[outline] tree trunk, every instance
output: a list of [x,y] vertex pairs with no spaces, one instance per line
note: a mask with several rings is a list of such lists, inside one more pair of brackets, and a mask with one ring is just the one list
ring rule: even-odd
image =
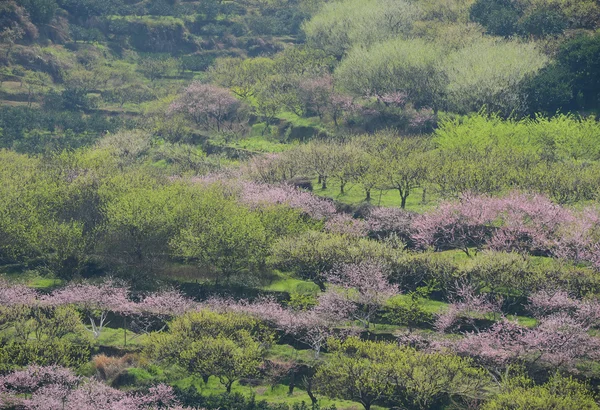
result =
[[290,379],[288,391],[288,395],[292,397],[293,393],[295,386],[295,381],[296,371],[293,371],[291,374]]
[[368,189],[366,191],[366,197],[365,201],[371,201],[371,191],[372,190]]
[[408,195],[404,196],[402,196],[401,199],[401,208],[404,209],[405,209],[406,205],[407,197]]
[[318,402],[317,398],[314,395],[312,389],[312,379],[306,382],[306,391],[310,399],[313,406],[316,406]]
[[427,193],[427,189],[425,186],[423,189],[421,202],[422,204],[426,204],[427,202],[426,197]]
[[322,180],[322,190],[328,189],[327,188],[327,177],[323,177]]

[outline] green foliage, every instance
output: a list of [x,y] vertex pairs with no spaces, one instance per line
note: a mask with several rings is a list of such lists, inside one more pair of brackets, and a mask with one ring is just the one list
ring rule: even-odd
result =
[[38,307],[32,308],[24,306],[0,306],[0,368],[5,371],[31,364],[46,365],[57,365],[69,367],[78,367],[88,361],[90,356],[90,340],[82,323],[79,314],[71,307],[44,308]]
[[50,23],[54,16],[56,10],[58,6],[55,0],[19,0],[18,3],[27,10],[32,22],[37,25],[41,25]]
[[308,45],[323,50],[327,54],[340,58],[353,47],[363,46],[368,47],[391,38],[409,34],[413,24],[420,16],[420,10],[417,4],[406,1],[372,0],[366,1],[347,0],[336,2],[327,2],[315,16],[303,26],[307,37]]
[[335,410],[336,406],[323,407],[318,404],[308,405],[304,401],[300,403],[294,403],[291,405],[284,403],[270,403],[265,400],[257,400],[254,394],[248,397],[240,393],[207,394],[203,394],[197,391],[195,387],[192,386],[187,389],[176,389],[177,396],[184,405],[199,406],[208,410],[228,409],[235,410],[329,410]]
[[216,282],[221,276],[228,282],[232,276],[244,273],[256,273],[265,262],[268,240],[267,233],[258,215],[228,199],[224,198],[223,193],[214,190],[206,191],[202,197],[198,198],[194,208],[190,208],[191,213],[187,215],[186,225],[170,242],[170,246],[174,253],[200,265],[204,267],[216,269]]
[[571,378],[563,377],[557,374],[551,378],[548,382],[542,385],[533,385],[531,380],[518,378],[512,379],[503,385],[501,392],[485,404],[481,409],[488,410],[503,410],[507,409],[514,410],[538,410],[546,409],[567,410],[574,409],[591,410],[599,408],[587,386]]
[[309,231],[297,236],[284,237],[276,242],[271,249],[270,264],[276,268],[294,272],[301,277],[313,281],[320,286],[324,286],[322,274],[332,269],[336,264],[357,262],[367,259],[381,260],[392,264],[403,253],[388,244],[361,238],[357,239],[344,235],[340,235],[311,231]]
[[427,299],[433,290],[438,290],[436,286],[432,282],[426,286],[419,287],[414,291],[409,292],[406,298],[392,298],[385,304],[383,316],[389,323],[396,325],[407,326],[410,332],[416,327],[422,327],[431,324],[433,320],[433,314],[426,309],[425,304]]
[[393,400],[418,409],[426,409],[449,402],[450,396],[460,400],[460,396],[471,397],[482,394],[489,383],[485,370],[473,367],[471,362],[456,356],[437,353],[423,353],[415,350],[381,342],[361,341],[356,338],[350,338],[343,342],[331,341],[330,346],[334,356],[318,367],[314,382],[318,390],[334,397],[356,400],[364,406],[365,410],[369,410],[372,404]]
[[39,171],[42,165],[39,161],[5,151],[0,151],[0,177],[3,182],[0,186],[0,193],[3,199],[0,209],[0,229],[2,240],[0,240],[0,260],[7,262],[22,262],[41,257],[46,263],[51,272],[73,269],[84,248],[82,225],[77,221],[62,220],[59,216],[63,202],[61,196],[65,191],[65,185],[48,173],[39,176]]
[[596,75],[600,69],[600,33],[593,35],[581,35],[570,41],[563,44],[557,57],[560,64],[568,69],[573,82],[573,95],[576,99],[577,105],[582,108],[588,108],[597,107],[600,103],[600,81]]
[[444,55],[443,49],[435,44],[419,39],[406,40],[402,39],[395,39],[381,43],[377,43],[369,48],[357,47],[351,50],[347,57],[343,59],[335,74],[341,86],[347,90],[357,95],[380,95],[401,91],[408,94],[408,100],[414,102],[418,106],[433,106],[438,104],[438,98],[443,89],[444,85],[440,63]]
[[508,37],[516,34],[540,37],[561,35],[567,28],[591,28],[597,26],[600,16],[600,9],[597,4],[589,0],[584,0],[575,2],[560,0],[533,0],[523,1],[501,0],[478,0],[473,3],[470,10],[470,16],[471,20],[481,24],[490,34]]
[[568,159],[597,161],[600,157],[600,151],[597,144],[598,138],[598,124],[592,117],[580,118],[570,115],[558,115],[550,118],[541,116],[534,119],[512,120],[503,120],[495,115],[478,114],[453,120],[449,119],[441,122],[439,128],[435,133],[433,140],[438,147],[447,151],[464,148],[470,148],[480,151],[497,147],[508,147],[515,155],[520,152],[542,156],[544,160],[557,161],[563,161]]
[[472,20],[483,25],[490,34],[508,37],[517,31],[518,20],[523,10],[520,2],[508,0],[478,0],[471,6],[470,16]]
[[273,333],[259,322],[251,317],[231,313],[219,314],[205,310],[188,314],[174,320],[169,327],[169,334],[155,334],[150,337],[146,346],[147,353],[152,357],[181,365],[189,371],[201,375],[206,381],[209,376],[216,376],[226,388],[227,392],[231,391],[232,384],[238,379],[257,375],[266,348],[274,339]]
[[447,96],[447,109],[452,112],[465,113],[479,110],[483,106],[487,106],[490,112],[498,112],[505,116],[514,114],[518,115],[526,112],[525,100],[521,90],[522,83],[528,74],[534,74],[546,64],[548,58],[540,52],[533,43],[521,43],[513,41],[505,41],[494,39],[483,38],[450,55],[445,63],[444,72],[448,79]]

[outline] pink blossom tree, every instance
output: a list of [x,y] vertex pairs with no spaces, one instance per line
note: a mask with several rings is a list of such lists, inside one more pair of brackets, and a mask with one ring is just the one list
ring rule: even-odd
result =
[[[151,410],[160,409],[183,410],[175,398],[172,388],[165,385],[159,385],[152,387],[145,393],[123,392],[108,386],[96,380],[75,376],[71,370],[54,366],[49,367],[31,366],[23,369],[0,377],[0,404],[9,404],[25,410]],[[27,396],[22,395],[27,392]]]
[[315,359],[319,358],[322,349],[330,337],[348,335],[353,333],[355,329],[351,325],[342,332],[336,329],[340,316],[329,308],[315,308],[298,311],[284,307],[271,298],[262,298],[252,302],[245,300],[237,300],[218,298],[212,298],[206,302],[206,306],[210,309],[220,312],[234,311],[239,313],[250,314],[264,321],[273,327],[291,336],[299,342],[307,345],[313,350]]
[[349,236],[350,237],[365,237],[368,231],[366,221],[354,218],[350,215],[343,213],[338,213],[325,222],[325,230],[331,233]]
[[[193,300],[185,296],[179,291],[171,289],[145,295],[140,302],[133,304],[131,313],[127,312],[126,315],[131,317],[129,328],[139,335],[149,333],[151,329],[155,329],[162,324],[161,332],[166,326],[166,321],[171,318],[183,315],[198,308],[199,304]],[[125,334],[125,345],[126,343],[126,332]],[[128,327],[125,326],[125,333]],[[133,338],[138,337],[134,334]]]
[[25,306],[30,306],[36,303],[39,295],[35,290],[22,284],[13,284],[4,279],[0,278],[0,305],[5,307],[18,305]]
[[256,208],[267,205],[280,204],[285,204],[293,208],[298,209],[315,219],[324,219],[330,217],[336,213],[335,207],[331,201],[319,198],[308,192],[303,191],[287,185],[270,185],[247,181],[243,181],[241,189],[240,200],[252,208]]
[[319,305],[315,308],[325,314],[337,315],[341,318],[350,318],[359,321],[367,330],[370,326],[371,320],[381,306],[391,297],[399,293],[398,287],[389,283],[387,267],[378,262],[370,261],[364,261],[357,263],[340,265],[325,275],[332,286],[319,299]]
[[459,202],[445,202],[436,209],[414,219],[413,227],[413,239],[420,248],[432,247],[438,250],[450,248],[460,249],[470,256],[470,248],[481,249],[485,247],[500,251],[511,251],[535,253],[549,255],[561,231],[561,227],[574,220],[571,212],[553,203],[545,197],[537,194],[529,195],[514,192],[504,197],[498,198],[483,196],[464,195]]
[[41,300],[47,306],[74,305],[83,311],[90,323],[90,327],[88,329],[96,339],[100,336],[102,331],[107,323],[108,313],[112,312],[129,314],[135,311],[135,305],[129,299],[129,289],[110,280],[98,285],[89,283],[70,284],[63,288],[57,290]]
[[214,130],[218,132],[224,131],[228,122],[233,122],[242,104],[231,94],[229,90],[210,84],[205,84],[195,81],[190,84],[183,92],[181,96],[173,102],[169,108],[170,112],[182,113],[192,120],[198,125],[210,130]]
[[520,325],[515,322],[504,319],[496,323],[490,328],[480,332],[467,333],[461,340],[446,343],[459,354],[471,356],[497,374],[512,363],[523,362],[529,366],[539,364],[572,369],[579,360],[597,360],[599,356],[600,341],[588,333],[589,327],[577,319],[565,313],[556,313],[539,320],[539,324],[532,329]]
[[371,233],[373,235],[380,239],[382,239],[392,234],[395,234],[402,238],[408,238],[410,234],[411,224],[414,215],[400,208],[374,207],[369,210],[367,217],[365,219],[368,229]]
[[600,209],[593,207],[589,207],[576,214],[575,218],[564,225],[554,241],[553,255],[560,258],[569,259],[578,262],[589,262],[595,269],[600,271]]
[[413,239],[420,248],[433,248],[437,250],[452,248],[460,249],[470,256],[470,248],[482,249],[490,235],[491,225],[498,215],[497,203],[486,197],[481,197],[466,195],[458,203],[450,202],[443,203],[436,209],[419,216],[414,219],[412,227],[413,231]]
[[501,300],[493,299],[488,295],[482,294],[476,294],[472,287],[466,284],[458,284],[456,288],[455,294],[450,296],[451,303],[446,311],[437,316],[434,326],[438,331],[447,332],[453,330],[461,325],[466,324],[474,328],[479,331],[476,323],[477,319],[481,319],[489,316],[501,314]]
[[321,77],[315,77],[300,79],[298,86],[298,96],[303,108],[303,112],[315,112],[321,121],[322,120],[330,105],[333,92],[333,77],[330,75],[326,75]]

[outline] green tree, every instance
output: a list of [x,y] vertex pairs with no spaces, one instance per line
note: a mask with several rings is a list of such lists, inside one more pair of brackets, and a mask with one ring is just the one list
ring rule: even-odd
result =
[[365,410],[369,410],[374,403],[380,402],[392,395],[393,391],[393,370],[389,358],[393,356],[395,348],[390,344],[371,342],[363,342],[356,338],[351,338],[342,343],[334,340],[330,341],[329,346],[334,355],[319,366],[313,380],[317,391],[330,396],[356,401],[362,404]]
[[58,6],[55,0],[19,0],[16,2],[26,9],[33,24],[39,25],[48,24],[54,18],[55,12]]
[[414,22],[419,19],[421,12],[419,6],[412,2],[401,0],[346,0],[338,2],[328,2],[324,4],[320,11],[304,24],[308,45],[323,51],[328,55],[333,55],[339,59],[355,46],[363,46],[368,47],[383,41],[400,36],[407,36],[411,31]]
[[536,385],[529,379],[521,377],[514,377],[503,384],[500,392],[486,403],[481,409],[485,410],[544,410],[548,409],[561,410],[579,409],[584,410],[595,410],[599,408],[587,386],[573,379],[555,375],[546,383],[542,385]]
[[427,163],[424,159],[427,148],[427,142],[421,138],[404,138],[389,135],[391,136],[384,137],[381,143],[382,147],[380,154],[382,168],[380,172],[385,176],[385,183],[386,187],[397,190],[401,199],[400,207],[404,210],[408,198],[415,188],[419,188],[425,180],[427,173]]
[[206,310],[189,313],[172,321],[169,326],[169,332],[151,334],[145,346],[146,352],[152,357],[172,363],[176,363],[184,367],[189,371],[198,373],[206,382],[211,375],[219,378],[229,392],[233,383],[240,378],[256,375],[265,353],[265,349],[274,341],[274,333],[260,322],[249,316],[231,313],[220,314]]
[[513,114],[522,114],[527,112],[526,101],[523,92],[523,83],[527,76],[534,74],[546,65],[548,58],[539,51],[533,43],[521,43],[514,41],[501,40],[490,38],[483,38],[450,55],[444,65],[444,71],[448,81],[446,90],[448,110],[464,114],[480,110],[483,106],[487,106],[488,111],[506,116]]
[[265,229],[258,215],[231,200],[225,198],[223,193],[213,189],[204,191],[202,195],[194,205],[190,204],[188,218],[185,225],[170,242],[170,246],[175,255],[183,257],[205,268],[215,271],[217,283],[222,275],[227,283],[232,276],[244,273],[257,273],[264,264],[267,246]]
[[418,107],[427,106],[436,108],[439,104],[439,97],[445,85],[442,70],[444,54],[443,48],[436,44],[420,39],[395,39],[375,44],[369,48],[357,47],[351,50],[347,57],[343,59],[335,72],[335,76],[342,88],[358,96],[382,96],[388,93],[402,92],[407,94],[407,100],[413,103]]

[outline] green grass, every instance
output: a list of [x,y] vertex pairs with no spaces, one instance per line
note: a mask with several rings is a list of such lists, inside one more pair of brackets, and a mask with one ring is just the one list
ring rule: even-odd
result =
[[10,267],[3,267],[4,269],[0,268],[0,276],[5,273],[4,277],[11,282],[22,283],[29,287],[40,290],[53,288],[61,285],[65,282],[60,279],[42,276],[35,271],[10,271]]
[[[447,303],[430,299],[422,299],[422,306],[421,304],[423,310],[428,313],[435,314],[439,313],[448,308],[449,304]],[[390,299],[390,304],[397,300],[402,302],[409,303],[412,298],[408,295],[397,295]]]
[[308,291],[314,291],[315,293],[319,292],[319,287],[312,282],[299,279],[280,273],[279,273],[277,279],[272,282],[268,285],[261,288],[268,291],[285,292],[291,293],[300,291],[304,293]]
[[[253,386],[243,385],[236,381],[232,387],[232,393],[240,393],[248,397],[254,395],[257,401],[265,400],[271,403],[284,403],[288,405],[299,404],[303,402],[310,404],[310,399],[307,393],[296,386],[292,395],[288,395],[288,386],[279,384],[273,387],[266,385]],[[185,389],[194,386],[203,395],[223,394],[226,390],[216,377],[210,377],[208,383],[204,384],[200,378],[191,376],[174,382],[175,386]],[[344,410],[358,410],[363,409],[361,405],[352,401],[342,400],[336,400],[320,396],[319,403],[322,407],[335,405],[337,409]],[[373,406],[373,410],[379,407]]]
[[[365,202],[365,193],[360,185],[348,183],[345,187],[345,192],[341,194],[338,181],[328,181],[327,187],[324,191],[316,178],[313,182],[313,193],[319,196],[331,198],[337,201],[352,205],[357,205]],[[400,207],[401,200],[397,191],[393,190],[380,190],[374,189],[371,193],[371,204],[376,206],[395,207]],[[437,198],[428,195],[426,204],[422,204],[422,189],[415,189],[407,199],[406,209],[412,211],[421,213],[435,206],[437,202]]]
[[230,147],[247,150],[252,152],[271,153],[282,152],[290,149],[294,146],[291,144],[287,144],[276,141],[269,140],[268,136],[261,136],[260,135],[247,138],[229,144]]
[[[98,339],[95,340],[96,344],[104,346],[121,347],[125,347],[124,342],[124,332],[123,328],[104,328],[101,333]],[[147,335],[145,334],[138,335],[129,330],[127,332],[127,346],[134,346],[138,347],[144,344],[147,339]]]
[[285,120],[291,123],[295,127],[312,127],[317,128],[323,130],[323,123],[316,117],[307,118],[298,116],[297,114],[290,112],[282,112],[277,115],[278,118]]
[[[267,358],[272,359],[276,359],[284,361],[287,360],[294,360],[300,362],[309,363],[314,361],[314,352],[308,349],[300,350],[296,349],[290,345],[281,345],[277,344],[272,346],[268,351]],[[328,355],[322,352],[319,357],[323,358]]]
[[41,277],[36,277],[27,281],[27,286],[37,289],[46,289],[62,285],[64,281],[60,279],[47,278]]

